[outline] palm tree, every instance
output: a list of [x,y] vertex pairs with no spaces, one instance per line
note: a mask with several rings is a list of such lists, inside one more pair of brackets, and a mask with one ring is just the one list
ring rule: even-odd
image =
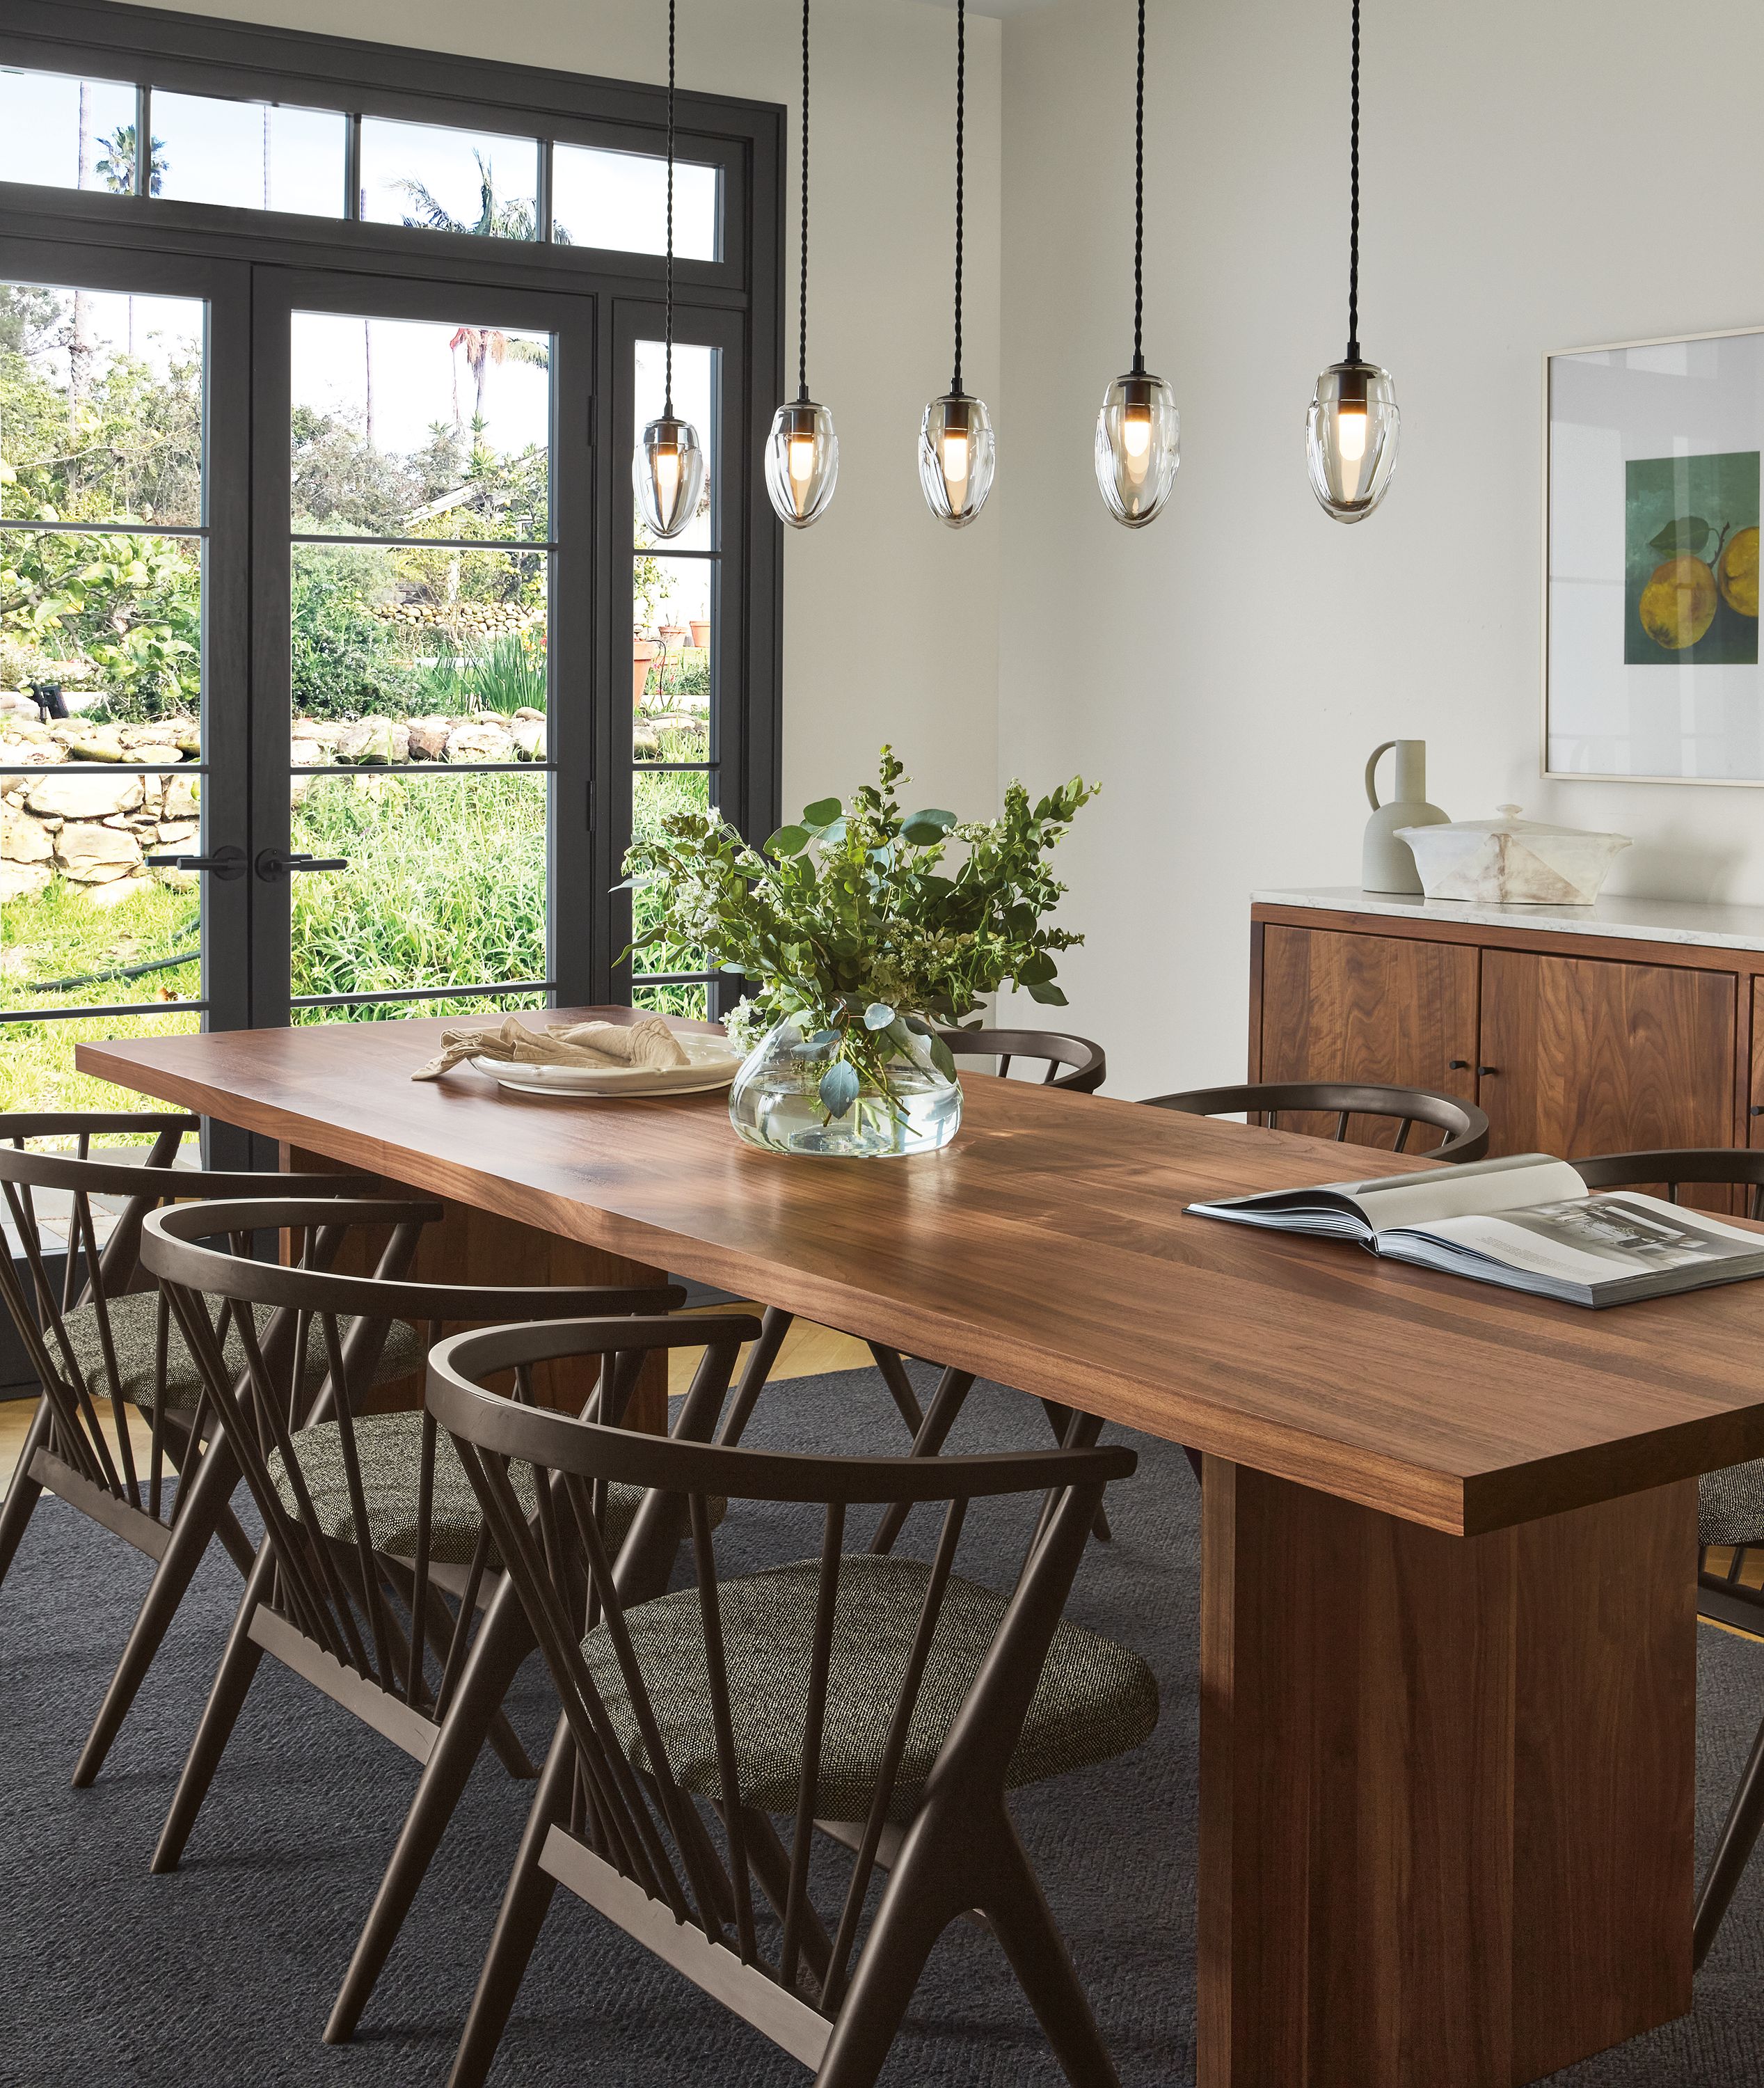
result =
[[[94,170],[113,194],[134,194],[136,169],[136,127],[132,122],[119,125],[110,135],[97,140],[105,155],[96,161]],[[165,156],[166,141],[156,137],[152,139],[148,193],[156,196],[162,192],[164,178],[169,163]]]
[[[475,381],[476,402],[473,419],[474,430],[481,427],[485,418],[485,398],[489,368],[510,360],[549,369],[549,349],[544,344],[519,338],[511,339],[498,329],[461,325],[456,328],[449,342],[450,351],[463,354]],[[455,392],[455,426],[459,426],[457,384]]]

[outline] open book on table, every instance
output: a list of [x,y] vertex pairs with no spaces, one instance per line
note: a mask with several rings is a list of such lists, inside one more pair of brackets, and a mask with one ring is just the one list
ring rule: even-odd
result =
[[1530,1153],[1401,1175],[1194,1203],[1190,1212],[1244,1225],[1356,1240],[1377,1254],[1566,1302],[1603,1307],[1764,1275],[1764,1235],[1648,1195],[1625,1189],[1592,1195],[1571,1163]]

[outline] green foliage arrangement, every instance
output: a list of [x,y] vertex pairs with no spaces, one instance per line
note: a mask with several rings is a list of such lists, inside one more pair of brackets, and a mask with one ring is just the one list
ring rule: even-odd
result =
[[[790,1017],[806,1034],[805,1053],[825,1063],[818,1096],[830,1118],[844,1115],[862,1091],[889,1092],[891,1067],[928,1065],[953,1080],[955,1063],[934,1025],[960,1024],[986,995],[1010,982],[1046,1005],[1066,1004],[1056,981],[1056,953],[1083,942],[1082,935],[1042,925],[1065,890],[1045,861],[1096,789],[1078,777],[1036,802],[1013,781],[999,819],[970,823],[937,808],[902,814],[896,793],[906,772],[890,747],[882,747],[878,784],[861,785],[847,802],[818,800],[757,850],[712,811],[682,811],[663,819],[657,834],[633,844],[624,867],[653,925],[637,936],[631,951],[658,950],[667,969],[716,966],[758,986],[745,1033]],[[946,860],[952,841],[967,850],[959,863]]]
[[391,593],[391,577],[383,551],[298,546],[293,566],[291,659],[295,705],[304,715],[325,719],[359,717],[368,711],[382,717],[400,717],[426,706],[421,678],[404,657],[397,635],[373,611],[375,597]]

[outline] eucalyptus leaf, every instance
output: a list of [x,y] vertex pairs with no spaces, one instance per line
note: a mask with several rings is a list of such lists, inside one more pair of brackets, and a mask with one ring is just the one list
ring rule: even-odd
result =
[[1059,1007],[1068,1006],[1067,997],[1057,985],[1044,983],[1028,986],[1027,990],[1031,999],[1040,1004]]
[[1044,950],[1033,952],[1018,965],[1015,974],[1018,983],[1026,987],[1047,983],[1055,976],[1056,967],[1053,960]]
[[813,829],[826,827],[839,818],[842,809],[840,799],[829,797],[805,807],[802,815],[802,824]]
[[880,1002],[872,1002],[865,1008],[863,1020],[865,1027],[871,1032],[888,1028],[895,1019],[895,1011],[892,1007]]
[[931,845],[942,840],[957,822],[956,814],[935,808],[928,808],[908,815],[901,827],[901,837],[914,846]]
[[818,1087],[819,1099],[831,1118],[840,1118],[849,1111],[857,1099],[861,1085],[857,1072],[843,1059],[835,1063],[822,1076]]
[[929,1052],[932,1063],[946,1080],[954,1081],[957,1077],[956,1062],[950,1046],[941,1036],[933,1035],[929,1041]]
[[1660,530],[1650,541],[1650,548],[1664,554],[1699,554],[1706,545],[1712,533],[1711,526],[1703,517],[1691,516],[1676,519]]
[[774,856],[784,857],[798,855],[809,845],[810,836],[805,828],[789,824],[776,831],[766,843],[766,852]]

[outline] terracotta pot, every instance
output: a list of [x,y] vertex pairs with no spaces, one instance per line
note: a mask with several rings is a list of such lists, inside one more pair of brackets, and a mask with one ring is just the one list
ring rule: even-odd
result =
[[708,620],[693,619],[690,623],[691,643],[695,648],[702,650],[708,649],[711,625]]
[[659,635],[665,645],[673,647],[682,647],[688,642],[690,633],[686,625],[673,624],[660,627]]
[[649,668],[662,649],[654,640],[640,636],[633,639],[634,703],[640,704],[643,697]]

